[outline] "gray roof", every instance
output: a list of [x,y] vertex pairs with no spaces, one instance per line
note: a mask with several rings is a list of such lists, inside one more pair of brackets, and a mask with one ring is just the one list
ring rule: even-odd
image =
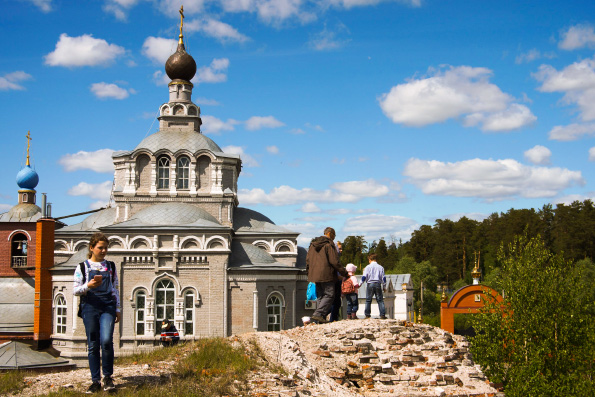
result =
[[147,149],[153,153],[163,149],[169,150],[173,153],[183,149],[195,153],[200,150],[207,150],[218,154],[222,153],[222,149],[212,140],[201,133],[193,131],[159,131],[142,140],[134,150]]
[[37,205],[28,203],[22,203],[14,206],[7,212],[0,214],[0,222],[35,222],[41,218],[41,209]]
[[64,270],[66,268],[70,268],[74,269],[79,263],[85,261],[88,257],[88,249],[85,248],[80,250],[73,254],[70,258],[63,262],[58,264],[52,268],[52,270],[56,269],[60,269]]
[[155,204],[143,209],[132,215],[129,220],[101,228],[105,230],[127,228],[170,228],[174,227],[193,228],[224,228],[217,219],[207,212],[195,205],[184,203],[169,202],[171,203],[161,203]]
[[231,250],[231,254],[229,262],[229,267],[242,268],[252,268],[256,267],[261,268],[289,268],[296,271],[296,269],[285,264],[277,262],[269,253],[262,249],[251,244],[243,242],[236,241],[232,241]]
[[30,346],[24,343],[12,341],[0,345],[0,370],[23,368],[33,369],[38,368],[45,368],[70,366],[74,367],[74,363],[62,358],[56,358],[45,352],[36,351],[32,350]]
[[241,207],[237,207],[234,211],[233,225],[235,233],[270,233],[293,234],[297,235],[297,233],[276,225],[266,216],[256,211]]
[[65,232],[92,232],[97,231],[101,227],[113,224],[115,218],[116,212],[116,208],[108,208],[92,214],[85,218],[82,222],[72,225],[60,229],[60,233]]
[[9,278],[0,278],[0,332],[33,332],[35,285],[34,278],[30,277],[22,278],[13,277]]

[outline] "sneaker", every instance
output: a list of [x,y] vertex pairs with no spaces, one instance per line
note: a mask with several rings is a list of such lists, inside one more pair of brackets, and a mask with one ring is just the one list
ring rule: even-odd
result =
[[389,319],[385,316],[380,316],[379,318],[382,320],[384,320]]
[[314,322],[320,324],[328,322],[322,317],[320,316],[312,316],[311,319]]
[[370,315],[366,315],[365,318],[368,319],[372,317]]
[[87,389],[86,394],[93,394],[98,392],[101,391],[101,386],[100,382],[96,381],[98,382],[93,382],[91,386]]
[[103,380],[104,387],[104,391],[110,391],[115,389],[115,386],[111,377],[104,377],[104,382]]

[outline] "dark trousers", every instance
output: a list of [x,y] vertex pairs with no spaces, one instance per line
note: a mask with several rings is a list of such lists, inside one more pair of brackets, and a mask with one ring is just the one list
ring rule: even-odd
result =
[[366,296],[366,302],[365,309],[364,313],[367,318],[371,315],[371,303],[372,299],[375,295],[378,305],[381,318],[385,316],[385,307],[383,297],[382,284],[374,282],[372,283],[368,283],[367,287]]
[[100,369],[103,369],[103,377],[111,377],[113,373],[114,352],[113,343],[113,336],[116,313],[115,305],[93,305],[86,302],[82,308],[82,315],[87,337],[88,349],[88,358],[92,381],[96,382],[100,381],[101,377]]
[[330,322],[336,321],[339,320],[342,301],[341,296],[341,281],[337,281],[336,283],[335,281],[335,288],[333,302],[331,307],[330,318]]
[[335,293],[335,281],[331,281],[327,282],[316,282],[317,306],[316,310],[314,311],[313,316],[317,316],[326,319],[326,316],[330,313],[332,304],[333,304]]

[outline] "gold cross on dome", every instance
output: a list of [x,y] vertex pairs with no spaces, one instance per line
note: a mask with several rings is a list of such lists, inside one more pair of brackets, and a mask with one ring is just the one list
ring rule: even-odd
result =
[[29,130],[26,136],[28,142],[27,143],[27,152],[26,165],[29,166],[30,164],[30,153],[29,155],[30,149],[30,142],[32,139],[30,135],[30,131]]
[[180,35],[182,35],[183,21],[184,17],[183,10],[183,5],[182,5],[179,11],[179,12],[181,16],[180,33]]

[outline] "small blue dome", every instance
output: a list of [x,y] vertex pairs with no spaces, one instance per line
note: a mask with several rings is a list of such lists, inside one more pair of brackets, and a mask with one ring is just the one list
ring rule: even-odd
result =
[[37,185],[39,181],[39,177],[37,173],[28,165],[23,168],[23,169],[19,171],[16,177],[16,181],[18,186],[22,189],[34,189]]

